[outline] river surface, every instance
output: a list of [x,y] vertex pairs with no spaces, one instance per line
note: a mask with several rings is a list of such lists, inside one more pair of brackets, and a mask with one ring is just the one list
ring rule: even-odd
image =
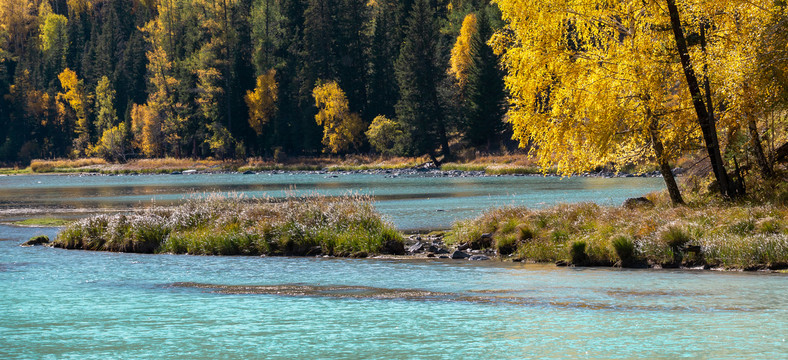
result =
[[[0,225],[0,359],[253,359],[389,359],[658,358],[788,359],[788,276],[781,274],[591,268],[563,268],[492,261],[351,259],[267,257],[221,257],[106,253],[18,246],[38,233],[55,237],[58,228],[28,228]],[[374,195],[377,207],[401,229],[446,228],[453,220],[473,216],[490,207],[511,205],[544,206],[560,202],[594,201],[608,205],[661,188],[661,179],[639,178],[624,179],[516,177],[455,178],[418,176],[389,178],[379,175],[284,174],[226,175],[76,176],[24,176],[0,178],[0,214],[5,220],[50,214],[77,216],[104,210],[123,210],[137,205],[178,203],[186,193],[241,192],[252,197],[319,194],[332,196],[354,191]]]
[[490,208],[515,205],[542,207],[556,204],[592,201],[608,205],[620,205],[626,198],[639,196],[665,188],[661,178],[569,178],[529,176],[471,177],[434,176],[434,174],[404,175],[313,173],[262,173],[252,175],[228,174],[104,176],[48,175],[0,177],[0,218],[10,219],[24,215],[69,215],[84,216],[84,212],[124,209],[156,203],[165,205],[176,203],[193,194],[238,192],[251,197],[268,197],[277,198],[289,195],[305,195],[316,194],[336,196],[352,192],[372,195],[376,201],[376,208],[403,231],[448,229],[453,221],[473,217]]
[[[636,358],[785,359],[788,353],[788,279],[784,274],[726,273],[705,271],[629,270],[598,268],[571,268],[498,262],[264,257],[221,257],[106,253],[17,246],[24,240],[39,232],[54,235],[57,229],[0,227],[0,279],[0,359],[175,359],[427,359]],[[218,285],[250,285],[224,291]]]

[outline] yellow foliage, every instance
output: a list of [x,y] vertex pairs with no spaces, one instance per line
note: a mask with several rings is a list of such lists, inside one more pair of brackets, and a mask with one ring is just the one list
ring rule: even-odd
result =
[[472,62],[471,55],[471,38],[477,31],[477,19],[475,13],[469,13],[464,19],[459,35],[451,52],[450,64],[451,66],[449,70],[450,74],[454,75],[458,82],[460,88],[464,88],[467,82],[468,72]]
[[119,161],[126,161],[126,141],[125,139],[126,127],[125,123],[120,123],[119,125],[105,130],[98,142],[95,146],[91,146],[89,153],[94,156],[98,156],[107,159]]
[[374,118],[368,129],[365,133],[371,145],[377,150],[382,153],[392,153],[399,140],[404,136],[404,132],[398,123],[381,115]]
[[358,136],[364,128],[363,124],[358,114],[350,112],[347,98],[344,92],[334,80],[314,88],[313,94],[318,112],[315,116],[316,123],[324,127],[324,133],[322,143],[326,146],[326,150],[335,153],[344,151],[351,145],[355,145],[359,141]]
[[65,92],[58,93],[57,98],[60,102],[60,109],[61,113],[65,111],[62,102],[65,101],[76,114],[76,126],[75,131],[78,136],[87,137],[89,134],[89,127],[86,110],[87,97],[82,80],[78,79],[77,74],[69,68],[65,68],[58,76],[62,88]]
[[272,69],[266,73],[257,77],[256,86],[254,91],[247,91],[245,99],[247,105],[249,109],[249,124],[259,136],[262,134],[263,126],[268,123],[275,113],[277,109],[278,91],[278,84],[275,79],[276,71]]
[[70,11],[77,15],[85,13],[92,8],[92,2],[88,0],[67,0],[67,4]]
[[[604,164],[654,160],[659,155],[664,160],[674,159],[698,140],[699,135],[680,64],[673,52],[675,48],[672,32],[665,30],[665,24],[669,24],[668,14],[657,3],[629,0],[614,2],[601,0],[591,1],[564,0],[555,1],[497,0],[510,31],[496,33],[491,42],[509,73],[504,80],[511,96],[508,120],[513,126],[514,136],[523,146],[531,140],[540,165],[545,169],[554,166],[564,174],[585,171]],[[664,153],[655,155],[655,140],[664,144]]]
[[151,157],[161,156],[162,148],[161,144],[163,140],[162,133],[162,122],[159,114],[150,105],[140,105],[134,104],[131,112],[132,122],[132,131],[134,138],[133,145],[141,150],[144,155]]

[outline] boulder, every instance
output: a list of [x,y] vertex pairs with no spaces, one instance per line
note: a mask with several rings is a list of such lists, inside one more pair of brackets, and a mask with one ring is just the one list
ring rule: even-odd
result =
[[382,253],[386,254],[401,255],[405,254],[404,244],[401,240],[397,239],[386,239],[383,245]]
[[473,255],[468,258],[468,260],[474,261],[478,261],[489,260],[491,259],[487,256],[483,255]]
[[484,233],[477,239],[473,241],[469,244],[471,249],[475,250],[479,250],[484,248],[488,248],[492,246],[493,238],[492,234],[490,233]]
[[632,209],[640,207],[650,207],[654,205],[653,202],[644,197],[639,197],[635,198],[629,198],[624,201],[623,206],[624,207],[628,209]]
[[415,253],[419,252],[423,249],[424,245],[424,244],[419,241],[409,247],[408,246],[407,252],[410,253]]
[[20,245],[22,246],[32,246],[49,244],[50,243],[50,239],[45,235],[39,235],[31,238],[27,241],[24,243]]
[[241,174],[245,175],[248,175],[255,174],[255,172],[251,170],[246,170],[248,171],[245,171]]
[[450,255],[450,258],[455,259],[463,259],[468,258],[471,256],[463,251],[457,250]]

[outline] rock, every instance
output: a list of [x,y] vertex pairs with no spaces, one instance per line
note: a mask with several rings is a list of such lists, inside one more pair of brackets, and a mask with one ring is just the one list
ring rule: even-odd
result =
[[474,261],[478,261],[489,260],[491,259],[487,256],[483,255],[473,255],[468,258],[468,260]]
[[446,255],[442,255],[440,256],[439,257],[439,258],[443,259],[447,259],[450,257]]
[[368,257],[368,253],[363,251],[358,251],[360,252],[356,252],[350,255],[350,257],[355,258],[366,258]]
[[419,252],[423,249],[424,245],[419,241],[409,247],[408,246],[407,252],[411,253],[415,253]]
[[173,171],[169,174],[172,175],[180,175],[183,174],[179,171]]
[[569,263],[567,261],[563,260],[559,260],[555,262],[555,265],[560,267],[564,267],[569,265]]
[[388,239],[384,242],[382,252],[386,254],[401,255],[405,254],[404,244],[401,240],[397,239]]
[[245,175],[248,175],[255,174],[255,172],[250,170],[246,170],[248,171],[245,171],[241,174]]
[[453,259],[462,259],[469,258],[470,256],[470,255],[462,251],[458,250],[456,250],[449,256]]
[[31,237],[29,240],[22,244],[20,245],[23,246],[32,246],[48,244],[50,243],[50,239],[45,235],[39,235],[37,236]]
[[191,169],[189,170],[185,170],[181,173],[184,174],[194,174],[198,171],[196,170]]
[[426,256],[429,258],[434,258],[435,256],[435,254],[433,253],[428,253]]
[[632,209],[640,207],[650,207],[654,205],[653,202],[644,197],[639,197],[635,198],[629,198],[624,201],[623,206],[623,207],[628,209]]
[[307,251],[305,255],[308,256],[313,255],[313,254],[318,256],[322,255],[322,247],[320,246],[313,246]]

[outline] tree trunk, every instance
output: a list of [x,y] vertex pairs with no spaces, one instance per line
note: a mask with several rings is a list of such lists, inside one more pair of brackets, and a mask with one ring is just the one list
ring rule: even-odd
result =
[[[693,69],[686,42],[681,26],[679,14],[677,7],[674,0],[666,0],[671,22],[672,29],[689,90],[692,97],[693,103],[711,164],[722,195],[727,198],[733,198],[743,195],[743,191],[730,180],[724,166],[722,159],[717,136],[715,121],[712,113],[709,112],[703,98],[699,85],[697,77]],[[712,104],[708,104],[710,108]]]
[[650,134],[652,142],[652,146],[658,163],[660,172],[662,176],[669,194],[671,201],[673,205],[679,205],[684,204],[684,201],[670,166],[664,153],[664,146],[658,134],[657,123],[656,119],[652,119],[650,130]]
[[441,146],[441,152],[443,156],[443,160],[444,162],[452,160],[452,155],[449,147],[448,140],[445,127],[443,120],[438,120],[438,129]]
[[753,117],[748,117],[748,127],[751,143],[756,160],[756,162],[763,178],[768,179],[774,178],[774,172],[771,167],[771,165],[765,155],[757,127],[757,124]]

